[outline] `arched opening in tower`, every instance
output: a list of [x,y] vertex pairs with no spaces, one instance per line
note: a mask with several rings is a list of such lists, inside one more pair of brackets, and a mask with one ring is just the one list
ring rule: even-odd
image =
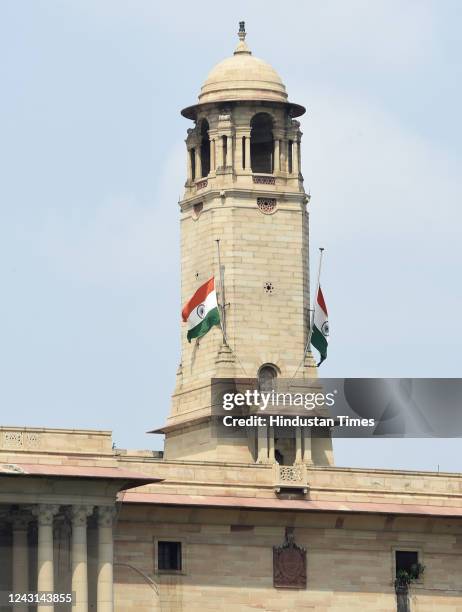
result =
[[270,115],[266,113],[258,113],[251,119],[251,141],[250,145],[251,163],[252,172],[257,173],[262,173],[273,174],[273,153],[274,149],[273,136],[273,121]]
[[201,123],[201,146],[200,144],[201,151],[201,177],[207,177],[210,171],[210,151],[209,126],[208,122],[204,119]]
[[294,428],[290,427],[286,428],[281,427],[281,428],[276,427],[274,430],[274,439],[275,461],[281,465],[290,466],[294,465],[296,457],[296,445]]
[[275,388],[276,384],[277,372],[275,368],[272,365],[266,364],[261,366],[258,372],[258,386],[260,392],[271,393]]

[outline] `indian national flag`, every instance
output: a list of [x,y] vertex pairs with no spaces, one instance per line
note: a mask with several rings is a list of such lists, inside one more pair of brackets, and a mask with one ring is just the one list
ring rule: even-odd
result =
[[319,286],[314,312],[314,322],[311,339],[311,344],[319,351],[321,358],[318,366],[326,359],[327,354],[329,331],[328,314],[327,309],[321,288]]
[[215,325],[220,325],[220,318],[218,308],[214,280],[214,276],[198,289],[185,305],[182,311],[182,317],[183,321],[188,323],[187,339],[190,343],[192,338],[199,338],[203,336]]

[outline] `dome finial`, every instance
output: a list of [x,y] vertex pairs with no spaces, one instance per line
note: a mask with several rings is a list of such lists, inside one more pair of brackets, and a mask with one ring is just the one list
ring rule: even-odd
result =
[[239,21],[239,30],[238,32],[239,42],[233,54],[246,54],[251,55],[251,52],[247,45],[245,41],[246,36],[245,25],[245,21]]

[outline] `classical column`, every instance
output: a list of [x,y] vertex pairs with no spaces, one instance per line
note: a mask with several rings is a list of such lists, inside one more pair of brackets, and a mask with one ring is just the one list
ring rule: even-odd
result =
[[302,431],[301,427],[296,427],[295,430],[295,463],[302,463]]
[[247,162],[246,157],[246,135],[241,135],[238,137],[236,137],[236,167],[245,171]]
[[113,612],[114,608],[113,603],[113,522],[115,515],[115,508],[112,506],[108,507],[98,507],[98,562],[97,585],[97,612]]
[[191,153],[191,148],[187,148],[187,180],[188,182],[192,180],[192,172]]
[[[27,593],[29,590],[29,569],[28,546],[28,524],[31,518],[28,514],[19,510],[12,513],[12,589],[13,593]],[[19,603],[14,606],[15,612],[27,612],[29,605]]]
[[222,136],[218,134],[216,141],[216,150],[215,154],[216,160],[216,167],[218,168],[222,168],[223,166],[223,145]]
[[[53,520],[59,509],[59,506],[54,504],[40,504],[34,508],[33,513],[37,516],[38,526],[38,542],[37,559],[38,563],[37,570],[37,592],[54,592],[54,573],[53,550]],[[39,605],[40,612],[53,612],[54,608],[53,604],[48,605]]]
[[258,454],[257,463],[268,463],[268,444],[267,425],[263,426],[259,426],[257,429],[258,435]]
[[304,445],[303,462],[308,465],[310,465],[313,463],[312,458],[312,447],[311,428],[306,426],[303,430],[304,434]]
[[72,591],[75,595],[72,607],[72,610],[78,612],[88,612],[88,578],[87,555],[87,517],[90,516],[93,510],[93,506],[81,505],[71,506],[70,515],[72,526],[72,543],[71,547],[72,563]]
[[268,459],[270,463],[275,463],[275,450],[274,427],[270,426],[268,428]]
[[233,163],[233,151],[232,146],[233,142],[233,138],[232,136],[228,136],[226,140],[226,165],[232,167]]
[[196,157],[195,164],[196,176],[196,180],[200,179],[202,176],[202,169],[201,150],[201,146],[199,143],[195,148],[195,153]]
[[274,142],[274,169],[275,173],[280,171],[280,141],[281,140],[277,139]]
[[251,140],[250,133],[246,135],[245,146],[245,169],[247,170],[251,170],[251,149],[250,144],[251,146]]
[[298,142],[294,139],[292,146],[292,173],[296,175],[298,177],[299,171],[300,173],[299,152],[299,147]]
[[216,169],[215,148],[215,139],[211,139],[210,142],[210,169],[213,173]]
[[280,142],[280,167],[281,171],[286,172],[288,172],[288,142],[286,138],[282,138]]

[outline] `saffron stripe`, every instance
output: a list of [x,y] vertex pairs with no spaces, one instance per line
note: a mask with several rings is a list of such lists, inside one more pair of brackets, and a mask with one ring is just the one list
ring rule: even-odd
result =
[[198,289],[190,299],[184,306],[182,310],[182,316],[183,322],[186,322],[192,310],[205,301],[208,294],[214,290],[214,277],[212,277]]
[[320,307],[321,307],[327,318],[328,314],[327,309],[321,288],[320,286],[318,291],[317,302]]

